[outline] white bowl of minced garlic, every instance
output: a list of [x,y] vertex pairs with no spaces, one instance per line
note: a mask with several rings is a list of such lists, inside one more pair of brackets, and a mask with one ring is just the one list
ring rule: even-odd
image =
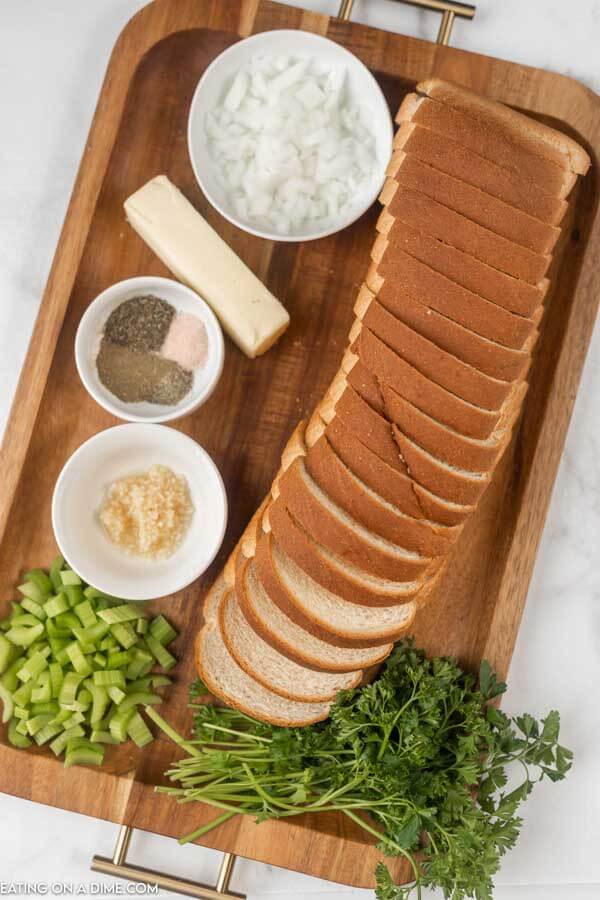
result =
[[52,505],[53,528],[59,548],[71,567],[87,582],[105,593],[129,600],[145,600],[170,595],[186,587],[207,569],[221,546],[227,522],[227,497],[220,473],[208,453],[191,438],[175,430],[160,425],[135,423],[113,427],[99,433],[80,446],[66,463],[56,484]]

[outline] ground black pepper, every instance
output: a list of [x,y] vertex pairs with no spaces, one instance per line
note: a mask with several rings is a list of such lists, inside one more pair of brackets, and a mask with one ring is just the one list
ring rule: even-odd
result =
[[167,302],[153,295],[134,297],[121,303],[110,315],[105,323],[104,336],[113,343],[137,351],[158,351],[162,347],[170,325],[175,315],[175,309]]

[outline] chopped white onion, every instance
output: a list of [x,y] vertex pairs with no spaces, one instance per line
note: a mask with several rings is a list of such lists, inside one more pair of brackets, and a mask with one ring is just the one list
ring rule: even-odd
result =
[[375,143],[362,110],[347,99],[346,72],[316,59],[266,55],[255,57],[238,70],[229,84],[221,105],[206,115],[205,126],[210,152],[216,166],[217,179],[237,216],[255,226],[286,235],[308,229],[326,229],[368,188],[377,163]]

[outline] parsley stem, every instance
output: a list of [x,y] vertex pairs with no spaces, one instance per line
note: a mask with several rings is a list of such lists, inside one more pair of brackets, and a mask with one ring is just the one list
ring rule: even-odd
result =
[[179,839],[178,843],[182,845],[196,840],[202,836],[230,819],[238,813],[231,811],[227,811],[189,834]]
[[343,809],[344,814],[365,830],[377,838],[379,842],[384,842],[397,850],[399,854],[403,855],[410,864],[415,878],[415,885],[417,889],[417,895],[420,900],[421,896],[420,882],[421,882],[420,874],[413,856],[391,839],[366,823],[362,818],[347,809]]

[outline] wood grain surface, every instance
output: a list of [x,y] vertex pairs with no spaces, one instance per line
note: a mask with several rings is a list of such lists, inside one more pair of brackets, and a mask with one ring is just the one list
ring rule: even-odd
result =
[[[595,166],[573,195],[551,274],[553,282],[521,425],[478,512],[465,529],[437,596],[416,618],[415,639],[431,651],[455,654],[463,664],[474,668],[485,655],[503,675],[508,669],[531,573],[600,296],[600,230],[596,165],[600,147],[600,101],[594,94],[567,78],[259,0],[158,0],[138,13],[120,36],[111,59],[19,386],[0,458],[0,614],[4,613],[22,569],[49,563],[56,551],[50,521],[50,499],[56,478],[69,455],[89,436],[118,423],[88,396],[77,378],[73,354],[74,334],[84,310],[98,293],[119,279],[142,274],[169,274],[124,221],[122,201],[152,176],[165,172],[288,308],[292,324],[285,336],[262,359],[248,360],[228,341],[223,379],[207,405],[175,426],[198,440],[216,460],[229,491],[230,519],[222,551],[205,577],[181,593],[158,604],[183,632],[175,648],[182,661],[165,712],[176,727],[185,730],[191,724],[185,688],[193,676],[191,645],[201,619],[202,597],[270,484],[283,445],[298,419],[311,411],[338,366],[352,319],[355,295],[366,270],[378,210],[374,208],[344,233],[304,245],[268,243],[238,231],[209,208],[194,180],[184,143],[188,106],[197,81],[213,57],[243,35],[274,28],[303,28],[324,34],[356,53],[375,73],[394,112],[414,82],[434,74],[456,80],[564,129],[586,145]],[[46,751],[22,753],[0,744],[0,790],[13,795],[177,837],[215,815],[207,807],[181,807],[151,791],[173,755],[173,746],[161,737],[143,753],[121,748],[108,757],[107,770],[65,769]],[[378,854],[355,828],[334,816],[325,820],[307,818],[293,825],[238,818],[202,839],[206,845],[356,886],[371,886]],[[398,864],[395,875],[409,877]]]

